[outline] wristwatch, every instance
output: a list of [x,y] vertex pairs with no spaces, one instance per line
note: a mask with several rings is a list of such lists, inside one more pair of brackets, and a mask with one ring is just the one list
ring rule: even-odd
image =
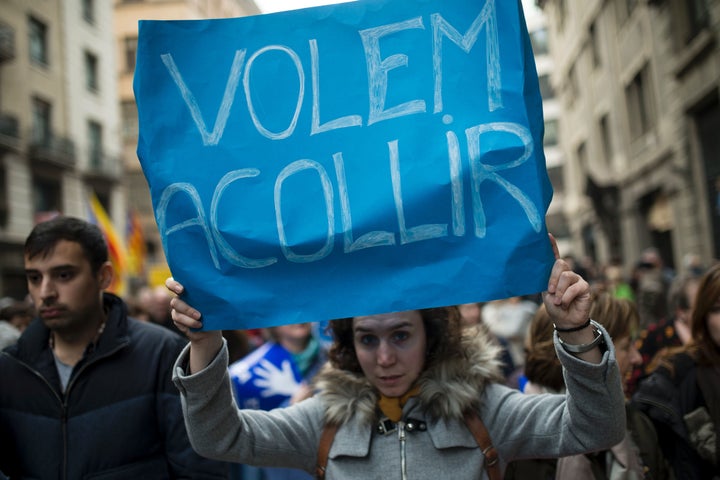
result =
[[596,336],[591,342],[584,344],[569,344],[563,341],[558,334],[558,341],[565,351],[574,354],[584,353],[589,351],[598,346],[603,350],[602,347],[605,346],[604,337],[599,325],[595,320],[590,320],[590,324],[594,331]]

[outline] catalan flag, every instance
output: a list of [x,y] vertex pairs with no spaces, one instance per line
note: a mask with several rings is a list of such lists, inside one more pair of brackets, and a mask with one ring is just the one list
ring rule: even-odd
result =
[[124,278],[127,272],[127,254],[121,238],[117,234],[111,220],[96,195],[92,193],[89,199],[89,221],[98,226],[103,233],[108,247],[109,258],[112,264],[114,272],[113,280],[107,291],[120,295],[124,294],[124,289],[125,285]]
[[145,274],[145,269],[146,249],[144,236],[141,222],[137,210],[131,209],[128,214],[126,233],[127,257],[128,274],[133,277],[144,278]]

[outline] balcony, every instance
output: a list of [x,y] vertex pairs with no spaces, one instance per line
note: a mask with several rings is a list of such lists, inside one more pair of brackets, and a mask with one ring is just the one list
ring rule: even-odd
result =
[[70,139],[61,137],[51,134],[39,137],[31,133],[28,137],[31,138],[28,150],[28,156],[31,162],[43,164],[54,167],[66,169],[72,169],[76,163],[74,142]]
[[7,114],[0,113],[0,152],[12,150],[20,150],[20,144],[19,121],[17,117]]
[[99,183],[114,183],[119,180],[122,172],[122,159],[118,156],[110,155],[101,150],[92,150],[88,152],[88,166],[83,170],[83,175],[86,181],[92,184]]
[[0,63],[2,63],[14,59],[16,55],[15,50],[15,31],[10,25],[0,22]]

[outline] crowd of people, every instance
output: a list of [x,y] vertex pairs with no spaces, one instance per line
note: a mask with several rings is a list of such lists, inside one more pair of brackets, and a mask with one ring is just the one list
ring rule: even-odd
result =
[[130,478],[223,478],[233,480],[305,480],[309,478],[434,478],[453,472],[453,478],[564,479],[711,479],[720,476],[718,434],[720,423],[720,264],[704,266],[689,258],[677,274],[664,267],[656,249],[647,249],[627,276],[616,263],[600,268],[557,255],[546,293],[541,295],[245,331],[195,331],[202,323],[202,314],[179,298],[184,286],[169,278],[166,286],[143,288],[125,301],[105,291],[112,275],[104,239],[96,227],[79,219],[60,217],[36,226],[24,245],[29,298],[0,300],[0,387],[0,413],[0,437],[13,439],[0,453],[0,478]]

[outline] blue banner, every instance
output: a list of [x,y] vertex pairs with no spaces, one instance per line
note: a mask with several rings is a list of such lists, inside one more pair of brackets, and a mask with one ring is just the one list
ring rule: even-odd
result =
[[204,314],[204,329],[251,328],[479,301],[543,291],[554,259],[543,220],[552,195],[542,150],[543,118],[537,76],[520,2],[485,0],[363,0],[355,2],[244,18],[191,21],[141,21],[134,88],[139,111],[140,133],[137,151],[151,191],[155,214],[171,272],[187,288],[186,300]]
[[268,342],[259,347],[247,356],[235,362],[229,366],[229,373],[238,407],[243,408],[269,410],[282,406],[287,406],[293,394],[300,388],[302,377],[289,352],[281,346],[273,342]]

